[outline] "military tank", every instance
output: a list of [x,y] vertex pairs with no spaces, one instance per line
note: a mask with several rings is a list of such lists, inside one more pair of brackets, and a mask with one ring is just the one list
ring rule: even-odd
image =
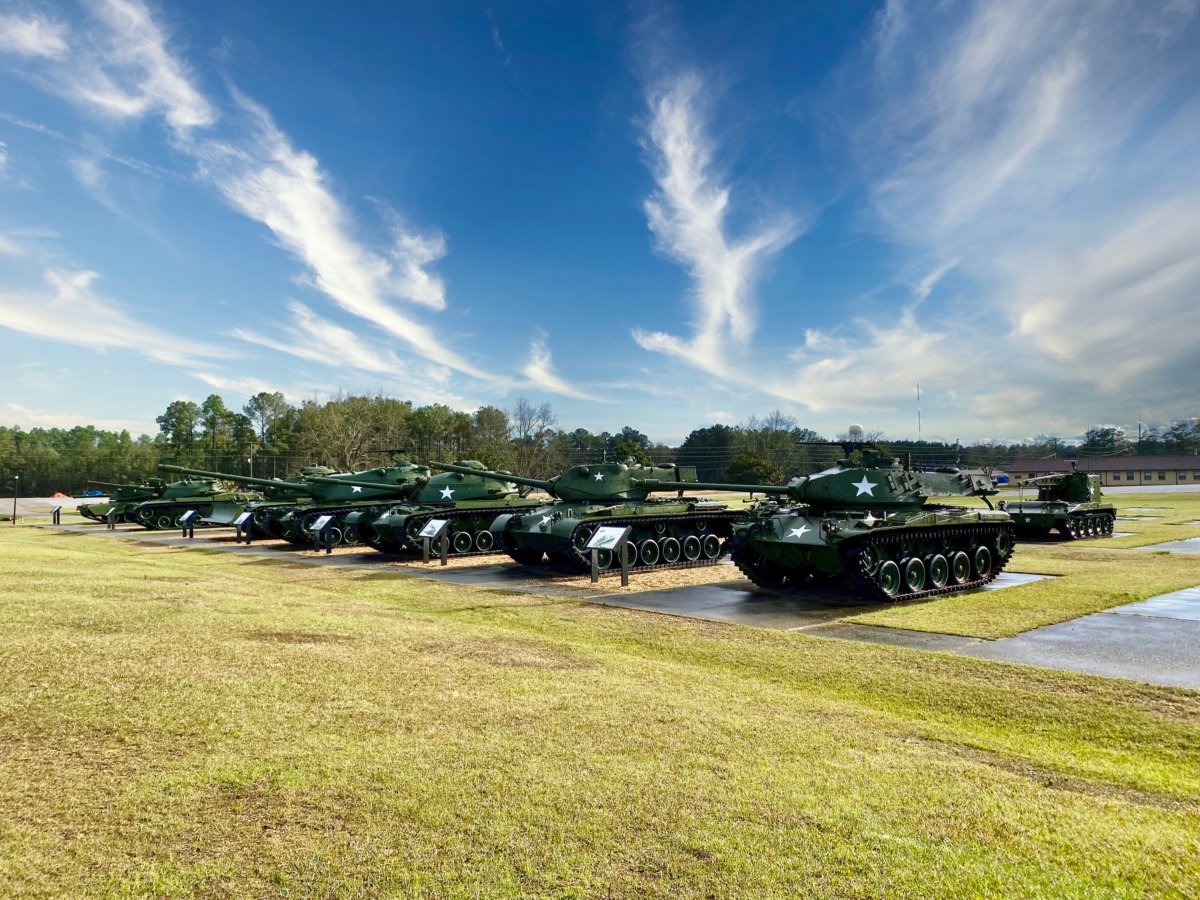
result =
[[519,497],[517,486],[506,473],[491,472],[478,460],[462,460],[455,463],[456,471],[439,472],[419,487],[407,502],[392,506],[382,513],[359,509],[345,516],[345,530],[355,530],[362,541],[375,549],[388,554],[413,554],[422,550],[421,531],[431,519],[449,520],[449,553],[455,556],[481,555],[500,552],[489,527],[498,515],[542,505],[543,501]]
[[100,522],[106,521],[106,516],[109,510],[114,509],[116,521],[126,521],[126,514],[133,507],[140,503],[160,496],[166,484],[162,479],[151,479],[137,484],[125,483],[112,483],[101,481],[91,481],[87,483],[110,489],[108,501],[103,503],[88,503],[79,505],[76,511],[82,516]]
[[335,520],[330,527],[329,536],[333,545],[345,544],[354,545],[362,542],[356,526],[347,527],[346,516],[358,511],[376,515],[381,514],[394,505],[409,500],[432,476],[431,469],[408,462],[398,462],[388,467],[381,467],[354,473],[307,477],[312,496],[269,518],[267,526],[273,535],[298,545],[311,544],[314,538],[314,526],[323,516],[333,516]]
[[298,476],[288,479],[269,479],[196,469],[160,463],[159,468],[168,471],[198,477],[217,479],[227,482],[253,486],[263,495],[263,499],[247,503],[227,500],[215,502],[205,520],[209,524],[231,526],[244,511],[253,513],[250,522],[253,534],[258,537],[274,536],[269,526],[273,520],[289,511],[299,503],[312,500],[309,477],[335,475],[335,470],[325,466],[312,466],[303,468]]
[[[732,560],[747,577],[761,587],[803,586],[836,579],[843,579],[860,597],[881,601],[907,600],[976,588],[994,579],[1013,554],[1013,522],[1007,513],[993,509],[987,497],[997,493],[987,477],[949,469],[921,473],[872,445],[844,444],[846,457],[824,471],[791,479],[785,486],[708,483],[688,484],[693,489],[741,491],[768,495],[734,523],[729,545]],[[988,509],[929,504],[930,497],[983,497]],[[678,487],[674,483],[655,482],[656,487]]]
[[[723,553],[723,541],[730,536],[733,522],[740,515],[726,504],[686,496],[650,500],[649,495],[671,479],[672,489],[692,487],[696,470],[672,465],[647,467],[625,462],[605,462],[576,466],[547,481],[500,472],[470,469],[455,464],[430,463],[431,468],[464,474],[474,474],[545,490],[554,500],[496,516],[489,528],[499,548],[521,565],[534,566],[548,561],[578,572],[590,571],[590,552],[584,548],[599,526],[630,526],[631,568],[637,570],[714,564]],[[610,550],[598,551],[599,568],[609,571],[616,561]]]
[[126,521],[133,522],[151,530],[159,530],[180,526],[180,516],[189,511],[196,511],[202,520],[210,515],[215,504],[222,503],[246,504],[264,498],[259,492],[230,491],[221,480],[209,478],[189,478],[166,484],[159,496],[139,503],[125,512]]
[[1100,476],[1073,471],[1040,476],[1024,480],[1019,487],[1033,486],[1037,487],[1037,500],[1001,501],[999,505],[1012,517],[1019,538],[1045,538],[1056,530],[1061,538],[1069,540],[1104,537],[1113,534],[1116,514],[1115,506],[1101,501]]

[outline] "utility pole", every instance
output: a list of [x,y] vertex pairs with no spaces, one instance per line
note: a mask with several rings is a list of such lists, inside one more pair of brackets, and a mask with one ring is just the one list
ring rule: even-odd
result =
[[920,394],[920,387],[919,380],[916,380],[916,387],[917,416],[918,420],[918,442],[920,442],[922,438],[922,424],[921,417]]
[[17,523],[17,501],[19,494],[19,473],[14,473],[13,477],[14,481],[13,488],[14,492],[13,501],[12,523],[14,527]]

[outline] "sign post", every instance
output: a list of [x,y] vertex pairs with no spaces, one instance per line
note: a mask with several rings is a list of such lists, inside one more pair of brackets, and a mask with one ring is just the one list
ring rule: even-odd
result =
[[629,526],[603,526],[597,528],[585,546],[591,553],[591,581],[596,584],[599,579],[599,553],[606,552],[620,560],[622,586],[628,586],[630,563],[628,549],[630,545],[628,540],[633,528]]
[[235,544],[240,544],[244,538],[246,545],[249,546],[251,542],[252,532],[252,523],[253,513],[249,511],[244,511],[234,520],[235,534]]
[[318,518],[313,524],[312,529],[314,533],[314,541],[315,549],[319,550],[323,545],[327,556],[331,554],[333,544],[331,527],[335,517],[331,515],[325,515]]
[[182,528],[182,537],[190,539],[194,539],[194,529],[196,520],[199,516],[197,510],[188,510],[180,516],[179,523]]
[[54,525],[59,525],[60,521],[61,505],[57,505],[52,508],[51,513],[51,523]]
[[431,545],[434,540],[438,540],[440,547],[440,561],[442,566],[446,566],[448,562],[448,549],[449,537],[448,532],[449,520],[443,519],[430,519],[419,533],[423,546],[423,562],[430,563]]
[[106,526],[106,530],[115,530],[116,510],[116,506],[109,508],[104,515]]

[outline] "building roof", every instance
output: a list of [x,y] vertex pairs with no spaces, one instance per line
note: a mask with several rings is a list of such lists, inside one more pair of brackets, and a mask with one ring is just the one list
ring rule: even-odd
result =
[[[1130,456],[1082,457],[1076,460],[1078,471],[1085,472],[1186,470],[1200,471],[1200,456],[1164,455],[1160,456]],[[1059,458],[1029,458],[1015,460],[1006,466],[1006,471],[1051,473],[1072,471],[1072,460]]]

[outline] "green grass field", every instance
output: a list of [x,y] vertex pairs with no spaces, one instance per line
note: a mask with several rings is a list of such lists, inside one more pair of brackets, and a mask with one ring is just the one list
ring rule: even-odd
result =
[[898,649],[693,621],[546,598],[446,587],[418,580],[9,526],[0,533],[0,892],[8,896],[616,896],[620,897],[969,896],[1194,896],[1200,893],[1200,693]]

